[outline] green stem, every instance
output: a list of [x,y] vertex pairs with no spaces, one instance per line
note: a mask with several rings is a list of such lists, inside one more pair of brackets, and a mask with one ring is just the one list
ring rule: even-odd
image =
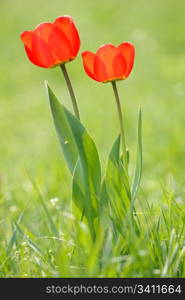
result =
[[123,119],[122,111],[121,107],[120,100],[116,84],[116,81],[112,81],[112,85],[115,97],[117,109],[119,118],[121,134],[122,141],[123,153],[123,159],[126,171],[128,171],[128,169],[127,154],[126,147],[125,134],[124,130]]
[[61,64],[60,67],[62,71],[67,85],[69,92],[72,102],[73,108],[76,118],[78,118],[80,121],[80,116],[78,107],[76,99],[72,85],[68,75],[67,70],[65,64]]

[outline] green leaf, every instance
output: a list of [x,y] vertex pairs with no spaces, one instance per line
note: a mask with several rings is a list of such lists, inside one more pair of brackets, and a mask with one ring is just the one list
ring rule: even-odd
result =
[[[84,182],[83,175],[83,170],[79,159],[75,168],[72,183],[72,198],[77,207],[79,208],[81,212],[84,212],[84,214],[87,218],[88,219],[94,219],[97,215],[97,211],[98,207],[97,206],[98,202],[98,198],[96,194],[93,190],[91,195],[90,196],[90,202],[89,199],[89,192],[91,191],[86,191],[86,183],[88,188],[88,183]],[[99,193],[99,191],[96,192]]]
[[[79,209],[84,212],[84,214],[88,220],[89,224],[91,224],[91,228],[92,232],[94,231],[93,226],[93,219],[98,216],[99,204],[99,198],[101,179],[101,170],[99,158],[95,143],[88,133],[87,131],[80,121],[61,104],[48,86],[47,86],[50,103],[55,124],[58,135],[61,141],[65,157],[69,165],[71,170],[74,170],[73,179],[73,186],[72,196],[73,200]],[[63,141],[67,138],[67,139],[70,146],[67,150],[64,146]]]
[[100,213],[106,213],[106,211],[109,201],[109,196],[107,192],[106,185],[106,178],[104,175],[104,179],[103,177],[101,184],[100,200]]
[[131,196],[128,177],[122,163],[120,156],[120,136],[118,136],[113,145],[109,155],[107,164],[105,181],[106,185],[106,190],[109,197],[110,212],[110,216],[115,226],[121,231],[122,223],[124,218],[128,213],[131,201]]
[[137,151],[137,158],[135,171],[134,178],[132,186],[132,205],[133,205],[137,196],[138,191],[140,184],[142,172],[142,116],[141,107],[139,110],[138,127],[138,134]]
[[72,174],[77,161],[78,155],[78,153],[76,145],[71,128],[69,124],[63,107],[58,100],[46,82],[46,87],[50,103],[50,105],[52,113],[55,126],[63,153],[67,163],[69,170],[70,170]]
[[79,161],[81,168],[81,172],[83,173],[84,181],[89,183],[88,190],[86,190],[86,192],[92,190],[97,196],[100,190],[101,175],[101,171],[100,162],[96,146],[93,140],[88,133],[84,126],[64,107],[64,110],[72,131],[77,146],[79,157]]
[[[7,249],[6,250],[8,255],[12,253],[11,252],[15,243],[16,243],[17,233],[17,229],[13,223],[13,232],[7,246]],[[20,215],[17,221],[17,225],[18,224],[22,221],[25,211],[24,209],[23,211]]]

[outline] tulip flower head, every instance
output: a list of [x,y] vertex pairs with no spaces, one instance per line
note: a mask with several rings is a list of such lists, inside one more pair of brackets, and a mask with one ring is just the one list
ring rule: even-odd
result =
[[123,80],[127,78],[132,70],[134,62],[134,58],[135,54],[134,45],[128,42],[124,42],[117,47],[111,44],[107,44],[103,45],[99,48],[95,54],[89,51],[82,52],[82,56],[84,68],[88,76],[97,81],[102,82],[106,82],[118,80]]
[[68,16],[57,17],[53,23],[42,23],[37,26],[34,30],[30,31],[25,31],[21,33],[20,37],[24,45],[26,53],[30,61],[34,64],[40,67],[47,68],[51,68],[63,64],[72,60],[77,56],[80,46],[80,40],[78,32],[73,21],[72,17]]

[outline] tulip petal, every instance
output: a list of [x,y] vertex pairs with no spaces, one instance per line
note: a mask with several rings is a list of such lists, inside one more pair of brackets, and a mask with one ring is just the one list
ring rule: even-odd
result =
[[46,22],[39,24],[34,30],[33,32],[37,37],[41,39],[47,44],[48,44],[48,42],[49,36],[51,32],[53,27],[52,23]]
[[21,33],[20,37],[25,46],[31,50],[32,46],[32,31],[25,31]]
[[34,64],[40,67],[47,68],[49,67],[47,66],[46,66],[39,62],[37,58],[31,50],[26,46],[25,45],[25,50],[30,61]]
[[119,79],[123,79],[127,77],[125,75],[127,70],[127,65],[125,59],[122,54],[119,54],[114,58],[113,63],[113,67],[115,74],[115,80],[116,78]]
[[[36,44],[38,45],[40,40],[39,38],[39,42],[37,36],[36,38],[33,31],[25,31],[20,35],[21,39],[24,44],[25,48],[25,50],[30,61],[34,64],[41,67],[47,68],[48,66],[48,64],[42,59],[41,58],[37,50],[39,50],[39,47],[37,46],[35,49],[35,40],[37,40]],[[43,48],[44,49],[46,48],[46,44]],[[33,42],[34,39],[34,44]]]
[[79,35],[72,18],[69,16],[67,16],[57,17],[54,23],[57,26],[62,30],[68,40],[70,45],[72,49],[72,53],[74,57],[76,56],[79,50],[80,46],[80,40]]
[[49,37],[51,33],[53,26],[51,23],[46,23],[46,22],[38,25],[33,32],[32,39],[32,50],[33,56],[35,56],[40,63],[40,64],[44,65],[48,68],[53,66],[54,65],[55,65],[57,59],[53,54],[49,45]]
[[96,80],[96,79],[94,75],[94,62],[95,54],[89,51],[86,51],[82,53],[83,65],[86,72],[88,76],[89,76],[93,79]]
[[125,43],[120,44],[118,48],[121,53],[124,57],[126,61],[127,67],[126,74],[125,72],[125,77],[128,77],[133,67],[134,62],[135,52],[134,45],[128,42],[123,42]]
[[52,53],[56,60],[56,64],[58,62],[65,62],[70,60],[74,58],[73,54],[72,49],[68,40],[63,32],[59,27],[55,26],[54,25],[50,33],[48,41],[49,48],[51,49]]
[[113,62],[118,53],[118,51],[116,47],[114,45],[110,44],[106,44],[106,45],[101,46],[96,53],[96,56],[104,63],[106,70],[107,75],[107,79],[110,80],[116,77],[115,70],[113,64]]
[[55,57],[52,55],[51,50],[44,40],[40,38],[34,33],[32,37],[32,55],[39,61],[40,65],[44,65],[45,67],[49,68],[55,65],[56,61]]
[[94,73],[96,80],[101,82],[105,82],[109,80],[104,62],[96,55],[95,54],[94,63]]

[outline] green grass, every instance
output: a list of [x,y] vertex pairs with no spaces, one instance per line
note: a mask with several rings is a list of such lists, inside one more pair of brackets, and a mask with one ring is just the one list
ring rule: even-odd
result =
[[[114,0],[90,1],[84,0],[58,1],[33,0],[26,2],[22,0],[7,1],[1,0],[0,15],[1,64],[0,73],[0,140],[0,277],[174,277],[185,277],[184,251],[185,191],[184,167],[185,163],[184,146],[185,102],[185,87],[184,83],[185,69],[185,42],[183,29],[185,25],[184,14],[185,4],[183,0],[149,1],[145,0],[133,1]],[[143,156],[144,168],[142,178],[142,187],[136,202],[136,216],[137,230],[127,222],[122,223],[122,235],[115,237],[109,220],[102,220],[96,242],[92,242],[88,227],[71,213],[71,177],[66,167],[55,132],[43,81],[47,79],[53,89],[64,104],[71,110],[69,95],[59,68],[51,70],[44,70],[30,64],[26,57],[19,36],[20,31],[32,28],[40,22],[51,21],[56,17],[68,13],[73,16],[80,32],[82,43],[81,50],[95,51],[101,44],[109,42],[118,44],[124,41],[132,41],[136,47],[136,59],[134,69],[130,77],[125,81],[119,82],[118,86],[125,118],[127,136],[133,171],[136,157],[136,128],[138,108],[142,106],[143,116]],[[101,161],[103,168],[112,144],[119,131],[119,123],[117,117],[113,93],[109,84],[99,84],[87,77],[83,70],[80,54],[77,59],[67,65],[75,89],[83,122],[95,141],[101,154]]]

